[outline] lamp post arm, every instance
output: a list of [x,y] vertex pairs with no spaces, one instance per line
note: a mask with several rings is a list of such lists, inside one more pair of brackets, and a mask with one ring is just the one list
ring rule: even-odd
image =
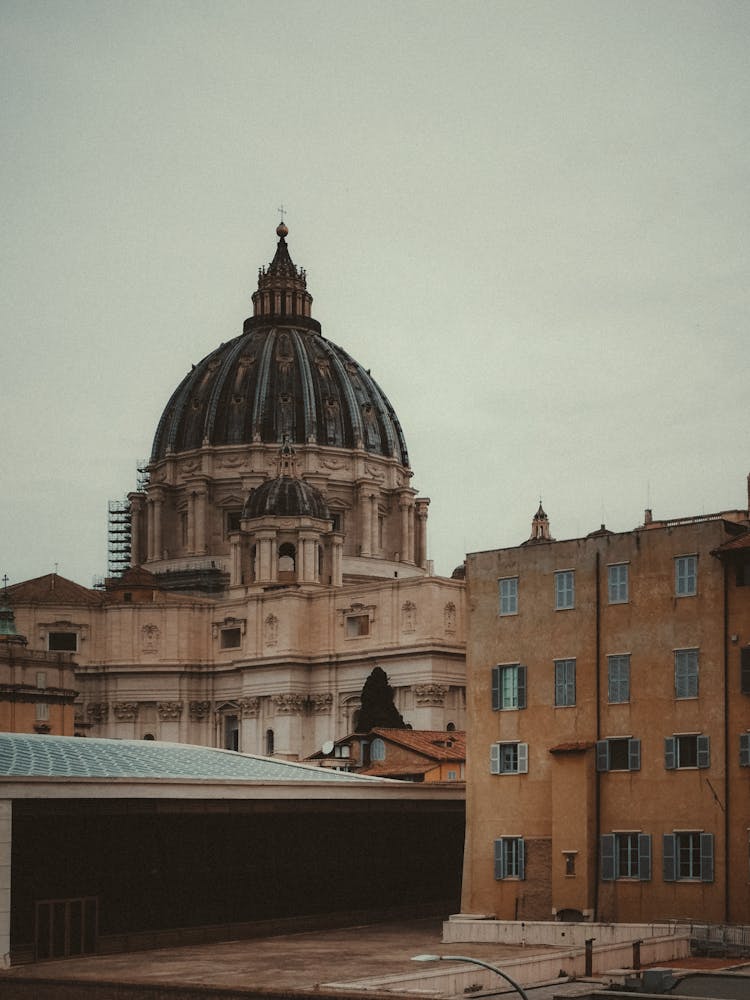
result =
[[498,975],[509,983],[520,995],[525,1000],[530,1000],[522,987],[508,975],[503,971],[495,966],[478,959],[465,956],[445,955],[441,955],[440,959],[444,961],[462,961],[482,967]]

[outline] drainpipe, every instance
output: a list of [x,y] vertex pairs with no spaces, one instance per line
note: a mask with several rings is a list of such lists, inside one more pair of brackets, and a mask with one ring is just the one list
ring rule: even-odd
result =
[[[600,592],[600,554],[597,548],[595,556],[595,687],[596,709],[596,742],[601,738],[601,703],[600,694],[601,682],[600,677],[601,615]],[[601,862],[600,855],[601,829],[600,808],[601,778],[600,772],[596,768],[596,750],[595,752],[595,862],[594,885],[594,920],[599,920],[599,877]]]
[[728,629],[729,625],[728,591],[729,587],[729,564],[723,560],[723,656],[724,664],[723,691],[724,703],[723,707],[724,727],[724,801],[725,805],[724,814],[724,923],[730,923],[730,889],[729,866],[730,825],[729,766],[729,699],[728,695],[729,669]]

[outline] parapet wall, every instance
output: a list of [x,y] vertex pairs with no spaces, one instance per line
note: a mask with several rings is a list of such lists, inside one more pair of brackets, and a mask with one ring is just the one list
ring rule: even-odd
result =
[[443,943],[490,943],[519,946],[546,946],[566,948],[584,947],[586,940],[594,939],[595,947],[655,938],[688,937],[690,933],[689,925],[668,922],[656,923],[610,923],[543,921],[505,921],[479,917],[463,916],[459,914],[450,917],[443,925]]

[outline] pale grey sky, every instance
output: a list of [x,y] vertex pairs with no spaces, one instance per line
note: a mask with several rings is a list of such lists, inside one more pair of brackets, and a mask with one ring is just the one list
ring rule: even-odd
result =
[[667,517],[746,506],[748,395],[747,333],[750,142],[750,3],[560,0],[430,2],[143,0],[3,0],[1,57],[2,321],[3,363],[0,570],[14,582],[53,570],[86,584],[106,569],[106,503],[134,489],[137,460],[148,455],[160,410],[191,364],[242,330],[259,268],[273,257],[279,203],[286,205],[291,257],[305,269],[323,332],[371,370],[402,419],[419,493],[431,497],[429,548],[438,572],[449,573],[467,551],[517,544],[526,538],[540,495],[557,538],[637,526],[647,505]]

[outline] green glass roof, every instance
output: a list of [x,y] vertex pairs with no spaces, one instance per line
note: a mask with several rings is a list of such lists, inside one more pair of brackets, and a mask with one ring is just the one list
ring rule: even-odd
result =
[[202,780],[222,780],[284,782],[362,782],[374,779],[324,768],[206,747],[162,742],[0,733],[0,776],[68,778],[176,778]]

